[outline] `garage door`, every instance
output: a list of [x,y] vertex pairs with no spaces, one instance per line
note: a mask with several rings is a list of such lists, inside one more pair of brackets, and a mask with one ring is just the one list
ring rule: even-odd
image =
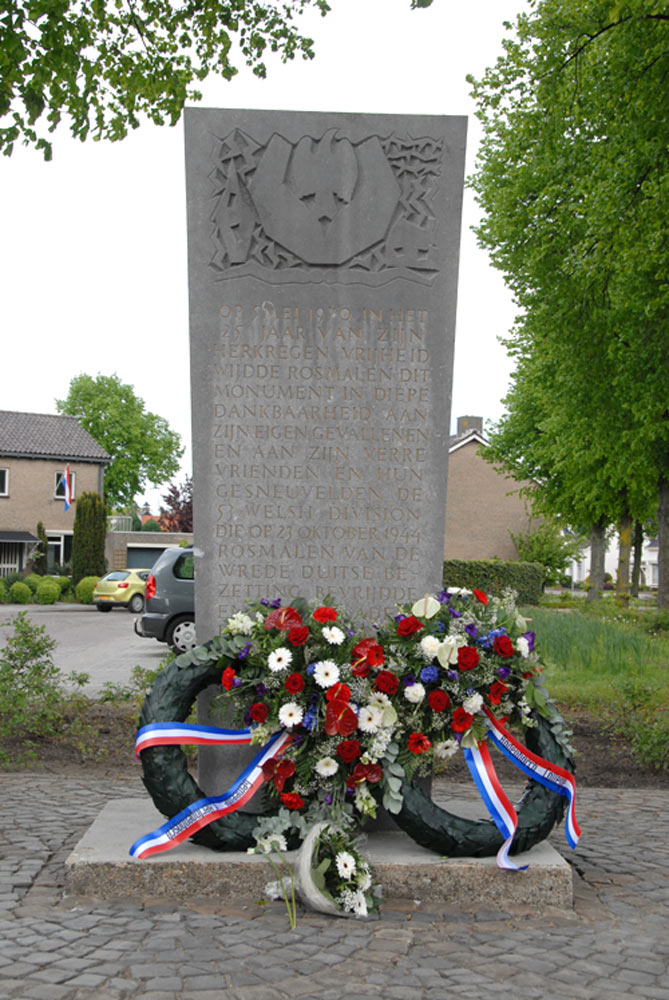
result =
[[127,568],[136,569],[151,569],[159,557],[166,550],[162,547],[137,547],[129,545],[127,551]]

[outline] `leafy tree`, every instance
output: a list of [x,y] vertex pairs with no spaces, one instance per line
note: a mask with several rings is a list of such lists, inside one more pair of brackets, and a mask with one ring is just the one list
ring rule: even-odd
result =
[[521,312],[508,344],[518,363],[507,402],[509,412],[491,438],[490,459],[519,470],[518,478],[534,478],[534,493],[542,509],[561,514],[577,529],[596,528],[601,535],[609,522],[617,523],[628,536],[632,518],[644,522],[657,510],[660,526],[661,600],[669,604],[669,414],[666,396],[669,350],[669,285],[666,281],[666,232],[669,219],[666,79],[669,68],[669,11],[661,0],[538,0],[516,22],[516,35],[504,41],[504,54],[473,88],[485,134],[473,183],[486,216],[477,233],[512,289]]
[[[131,128],[138,127],[142,114],[156,124],[177,123],[186,100],[200,100],[198,85],[212,73],[229,80],[237,73],[233,52],[260,77],[266,77],[265,53],[278,53],[284,63],[298,55],[308,60],[313,57],[313,41],[299,34],[293,19],[311,5],[325,15],[330,9],[327,0],[213,0],[203,3],[192,0],[138,0],[124,4],[116,0],[99,0],[85,6],[73,0],[0,0],[3,33],[0,66],[0,149],[9,156],[16,140],[35,145],[50,160],[53,151],[47,136],[65,116],[74,137],[122,140]],[[412,7],[427,7],[433,0],[412,0]]]
[[166,505],[160,508],[161,521],[169,532],[193,532],[193,485],[191,477],[187,476],[182,485],[171,484],[166,494],[162,498]]
[[75,585],[84,578],[90,576],[102,577],[106,573],[105,547],[107,509],[99,494],[92,492],[85,492],[77,499],[73,533],[72,554],[72,578]]
[[147,482],[156,485],[170,478],[179,468],[179,459],[183,452],[179,435],[171,430],[164,418],[145,410],[143,400],[136,396],[132,387],[122,383],[117,375],[92,377],[82,374],[72,379],[67,399],[55,401],[59,412],[75,416],[96,441],[113,457],[105,475],[105,502],[113,508],[132,504],[135,495],[142,492]]
[[153,518],[149,518],[146,522],[143,523],[141,530],[147,532],[159,532],[162,530],[161,526],[157,520]]
[[583,539],[569,531],[565,531],[562,525],[556,519],[548,519],[526,535],[509,532],[520,560],[528,562],[537,562],[542,564],[546,571],[544,584],[557,583],[564,574],[572,560],[577,558],[584,544]]

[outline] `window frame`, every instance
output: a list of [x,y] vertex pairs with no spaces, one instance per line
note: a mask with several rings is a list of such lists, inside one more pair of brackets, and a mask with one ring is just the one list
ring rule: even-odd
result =
[[[54,485],[54,499],[64,501],[64,471],[61,470],[54,473],[55,480]],[[71,491],[71,499],[72,501],[76,499],[76,471],[70,471]],[[58,493],[58,489],[62,486],[62,493]]]
[[[0,484],[0,498],[1,497],[9,497],[10,493],[9,494],[10,471],[9,467],[0,467],[0,474],[4,473],[4,490]],[[0,478],[0,482],[1,484],[1,476]]]

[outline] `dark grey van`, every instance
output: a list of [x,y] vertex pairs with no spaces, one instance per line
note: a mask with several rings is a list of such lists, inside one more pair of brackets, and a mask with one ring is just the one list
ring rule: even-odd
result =
[[134,620],[135,633],[169,644],[177,652],[183,652],[196,646],[194,596],[194,559],[192,547],[166,549],[153,567],[146,583],[145,613]]

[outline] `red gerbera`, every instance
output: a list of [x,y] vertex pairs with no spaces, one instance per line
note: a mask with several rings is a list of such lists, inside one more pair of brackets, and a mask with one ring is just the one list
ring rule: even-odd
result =
[[417,755],[427,752],[432,746],[431,741],[422,733],[413,732],[409,735],[408,746],[409,751]]
[[461,706],[454,710],[451,727],[455,732],[464,732],[469,729],[473,721],[474,716],[466,712]]
[[489,700],[491,705],[499,705],[503,694],[508,690],[508,686],[499,681],[492,684],[489,691]]

